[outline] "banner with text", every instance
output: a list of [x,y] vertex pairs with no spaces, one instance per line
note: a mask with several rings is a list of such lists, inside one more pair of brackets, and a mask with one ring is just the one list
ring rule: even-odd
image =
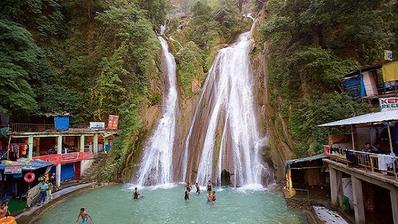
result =
[[391,97],[387,98],[380,98],[379,101],[381,111],[398,110],[398,97]]

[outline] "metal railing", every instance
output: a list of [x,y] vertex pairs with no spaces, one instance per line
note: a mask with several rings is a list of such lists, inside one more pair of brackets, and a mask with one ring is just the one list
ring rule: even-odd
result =
[[[46,124],[28,123],[12,123],[9,125],[4,127],[8,127],[10,128],[10,132],[37,132],[54,131],[56,130],[54,124]],[[71,124],[70,129],[76,131],[85,131],[89,129],[92,130],[97,130],[95,129],[90,129],[88,124],[78,124],[76,125],[72,125]],[[105,128],[104,129],[100,129],[98,130],[103,130],[116,131]]]
[[398,174],[397,170],[398,164],[398,157],[396,156],[384,154],[379,154],[360,151],[351,150],[347,149],[339,149],[337,150],[331,150],[329,156],[330,159],[338,162],[368,170],[368,171],[382,174],[395,176],[395,179],[398,180]]
[[28,123],[11,123],[9,127],[11,132],[34,132],[47,131],[54,130],[55,128],[54,124],[46,124]]

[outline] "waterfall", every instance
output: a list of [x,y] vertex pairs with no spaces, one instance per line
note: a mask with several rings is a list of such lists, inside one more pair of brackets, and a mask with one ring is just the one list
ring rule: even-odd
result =
[[206,80],[192,119],[184,148],[182,171],[184,180],[195,180],[203,186],[209,179],[221,184],[223,170],[231,173],[230,180],[234,186],[254,185],[261,186],[263,173],[268,171],[266,164],[262,163],[260,151],[266,143],[266,137],[260,137],[254,104],[253,84],[249,53],[251,45],[251,32],[247,32],[240,35],[237,41],[231,46],[221,49],[216,57]]
[[[156,126],[155,130],[144,148],[144,155],[141,161],[139,171],[138,171],[135,183],[140,186],[147,185],[154,185],[170,183],[173,181],[173,167],[172,160],[176,129],[176,121],[178,104],[176,82],[176,65],[174,57],[169,51],[167,41],[160,37],[159,38],[162,48],[162,57],[164,62],[163,66],[167,84],[166,85],[166,89],[167,89],[165,97],[163,101],[162,115]],[[164,32],[164,28],[162,28],[162,32]]]

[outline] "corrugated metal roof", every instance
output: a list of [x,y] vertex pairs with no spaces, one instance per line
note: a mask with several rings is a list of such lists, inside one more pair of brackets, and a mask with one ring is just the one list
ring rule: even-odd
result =
[[387,111],[371,113],[358,116],[345,119],[328,123],[320,125],[318,126],[322,127],[341,126],[360,124],[373,123],[378,123],[386,121],[398,121],[398,110],[390,110],[392,111]]
[[286,167],[290,167],[293,164],[298,163],[311,161],[315,160],[322,159],[326,158],[326,155],[324,154],[318,154],[320,155],[315,155],[313,156],[300,158],[294,159],[289,160],[285,161],[285,165]]
[[50,162],[41,160],[33,160],[21,159],[17,161],[2,160],[0,164],[0,170],[2,170],[8,166],[16,166],[21,167],[22,170],[35,170],[54,165]]

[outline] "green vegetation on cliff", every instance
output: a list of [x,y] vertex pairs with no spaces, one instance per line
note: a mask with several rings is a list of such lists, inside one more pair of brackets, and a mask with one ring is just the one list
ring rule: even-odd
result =
[[317,127],[318,124],[360,114],[369,110],[365,103],[355,102],[342,94],[339,82],[350,70],[359,66],[371,64],[382,61],[383,49],[397,50],[398,36],[398,23],[394,18],[398,17],[397,3],[386,0],[325,0],[269,0],[266,6],[266,19],[261,25],[263,40],[266,44],[266,53],[269,60],[269,82],[271,94],[271,102],[275,113],[281,114],[287,122],[289,132],[293,138],[295,144],[289,146],[297,156],[319,152],[326,141],[327,130]]
[[196,81],[200,85],[204,79],[204,75],[210,68],[219,49],[225,45],[233,41],[237,34],[246,31],[250,28],[250,20],[244,17],[240,14],[238,1],[224,0],[210,1],[200,1],[192,2],[191,15],[184,19],[178,18],[173,18],[171,22],[170,36],[175,39],[174,48],[178,69],[178,75],[182,85],[184,96],[190,97],[194,95],[192,91],[192,83]]
[[25,121],[38,114],[49,113],[70,112],[74,123],[84,123],[95,120],[105,120],[109,114],[117,114],[121,115],[120,134],[100,176],[106,179],[115,179],[121,176],[122,167],[130,162],[131,154],[136,159],[138,152],[134,152],[145,137],[146,130],[142,123],[141,111],[150,105],[159,104],[159,94],[162,83],[150,85],[151,80],[162,80],[158,67],[160,55],[160,45],[155,32],[166,15],[167,5],[165,0],[114,0],[110,1],[102,0],[69,1],[59,0],[40,0],[18,1],[5,0],[0,2],[0,98],[0,112],[10,114],[12,120]]

